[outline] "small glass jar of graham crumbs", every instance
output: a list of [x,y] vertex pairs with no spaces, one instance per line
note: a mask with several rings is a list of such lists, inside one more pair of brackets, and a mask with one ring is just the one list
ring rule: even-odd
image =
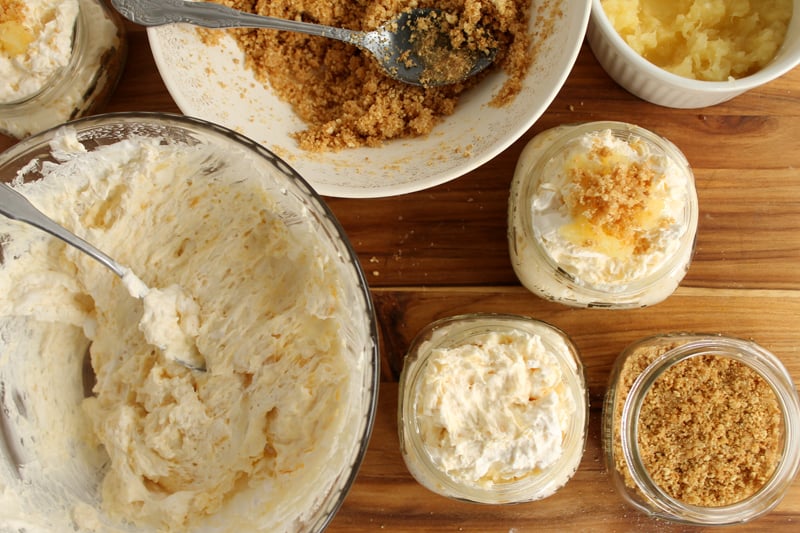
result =
[[607,468],[614,486],[627,503],[646,514],[676,522],[697,525],[726,525],[750,521],[768,512],[779,503],[800,468],[800,402],[792,378],[777,357],[754,342],[720,335],[684,334],[657,335],[637,342],[622,351],[613,369],[603,408],[602,436]]
[[413,341],[405,358],[400,380],[398,414],[398,428],[401,451],[408,469],[418,482],[431,491],[453,499],[490,504],[507,504],[533,501],[551,496],[568,482],[580,466],[587,438],[588,398],[584,371],[575,347],[567,335],[551,325],[527,317],[504,314],[478,313],[441,319],[425,327]]
[[619,122],[603,121],[557,127],[539,133],[525,147],[518,161],[510,189],[508,216],[508,243],[512,265],[521,283],[533,293],[545,299],[576,307],[629,308],[656,304],[671,295],[685,275],[693,254],[698,220],[698,204],[693,174],[685,157],[674,144],[658,135],[635,125]]

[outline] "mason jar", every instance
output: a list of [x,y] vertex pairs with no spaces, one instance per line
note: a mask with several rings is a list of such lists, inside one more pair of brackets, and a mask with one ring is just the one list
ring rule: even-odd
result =
[[6,47],[0,47],[0,70],[4,71],[0,84],[0,132],[20,139],[84,115],[92,114],[107,103],[121,76],[127,56],[127,42],[125,30],[120,17],[108,8],[103,0],[29,0],[12,23],[15,30]]
[[576,307],[630,308],[656,304],[671,295],[685,276],[693,254],[698,220],[698,204],[693,173],[686,158],[673,143],[647,130],[623,122],[594,122],[553,128],[536,135],[524,149],[518,161],[510,189],[508,216],[508,242],[513,268],[521,283],[534,294],[549,300]]
[[566,334],[549,324],[522,316],[499,314],[472,314],[444,318],[425,327],[413,341],[405,358],[399,385],[398,430],[402,455],[411,475],[427,489],[449,498],[480,503],[503,504],[538,500],[552,495],[569,481],[578,468],[585,448],[588,417],[588,397],[584,371],[575,347]]
[[792,378],[776,356],[754,342],[727,336],[682,333],[653,336],[630,345],[619,356],[612,371],[603,408],[602,432],[605,460],[612,484],[627,504],[648,515],[686,524],[716,526],[747,522],[767,513],[779,503],[792,482],[800,466],[800,403]]

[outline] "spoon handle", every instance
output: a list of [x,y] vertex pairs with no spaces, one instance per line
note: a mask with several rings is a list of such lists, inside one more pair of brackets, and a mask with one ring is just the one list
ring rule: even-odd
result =
[[363,40],[364,33],[346,29],[247,13],[223,5],[210,2],[194,2],[182,0],[112,0],[112,4],[121,15],[132,22],[145,26],[157,26],[174,23],[187,23],[208,28],[262,28],[297,32],[336,39],[359,46]]
[[58,224],[45,215],[30,203],[24,196],[4,182],[0,182],[0,213],[11,219],[27,223],[52,235],[73,246],[91,256],[122,278],[128,270],[95,247]]

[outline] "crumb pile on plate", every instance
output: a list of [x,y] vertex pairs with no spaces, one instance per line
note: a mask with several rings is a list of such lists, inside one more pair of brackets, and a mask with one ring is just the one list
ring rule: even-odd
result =
[[[282,31],[258,29],[231,29],[231,33],[244,53],[247,68],[251,69],[258,80],[270,86],[282,100],[288,102],[308,127],[293,134],[301,148],[310,151],[331,151],[362,146],[379,146],[386,140],[427,135],[442,117],[452,114],[462,93],[480,81],[481,75],[457,84],[427,88],[408,85],[387,77],[372,57],[351,45],[330,39]],[[488,29],[497,41],[499,49],[496,65],[508,75],[508,79],[491,103],[500,107],[514,98],[533,61],[528,24],[531,13],[531,0],[442,0],[434,6],[454,15],[467,35],[478,25]],[[376,29],[409,6],[400,0],[379,0],[363,3],[354,3],[347,0],[277,0],[270,2],[254,2],[250,0],[213,0],[240,10],[270,16],[365,31]],[[206,43],[213,45],[219,34],[217,30],[200,30]],[[419,2],[418,7],[434,7],[432,2]]]

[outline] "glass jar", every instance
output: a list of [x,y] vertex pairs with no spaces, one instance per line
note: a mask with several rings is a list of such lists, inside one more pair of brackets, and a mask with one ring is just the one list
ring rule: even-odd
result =
[[[127,56],[127,42],[125,30],[120,17],[106,6],[104,0],[68,0],[64,2],[45,1],[28,3],[28,9],[49,11],[44,17],[53,19],[44,26],[37,26],[39,33],[35,34],[22,30],[23,40],[33,39],[27,52],[30,64],[19,69],[11,66],[23,54],[3,58],[0,49],[0,60],[5,62],[6,67],[13,70],[2,83],[14,84],[4,88],[5,96],[0,99],[0,132],[20,139],[98,110],[107,103],[121,76]],[[55,54],[62,54],[69,59],[60,67],[54,59],[51,72],[34,64],[50,61]],[[29,85],[16,91],[11,88],[19,84],[12,79],[12,74],[21,80],[26,79]],[[33,80],[30,69],[36,69],[41,79]]]
[[686,274],[693,254],[698,220],[698,204],[693,174],[684,156],[672,143],[645,129],[621,122],[594,122],[577,125],[563,126],[544,131],[530,141],[519,158],[510,190],[508,220],[508,237],[511,262],[522,285],[542,298],[576,307],[631,308],[654,305],[672,294]]
[[602,435],[606,466],[616,490],[628,504],[649,515],[692,525],[725,525],[750,521],[768,512],[778,504],[791,484],[800,466],[800,402],[790,375],[777,357],[754,342],[725,336],[683,333],[649,337],[627,347],[618,358],[612,371],[603,409]]
[[499,314],[470,314],[441,319],[425,327],[413,341],[405,358],[399,385],[398,427],[400,446],[405,463],[416,480],[431,491],[450,498],[480,503],[503,504],[537,500],[550,496],[567,483],[579,466],[585,447],[588,417],[588,396],[583,367],[573,344],[563,332],[548,324],[522,316]]

